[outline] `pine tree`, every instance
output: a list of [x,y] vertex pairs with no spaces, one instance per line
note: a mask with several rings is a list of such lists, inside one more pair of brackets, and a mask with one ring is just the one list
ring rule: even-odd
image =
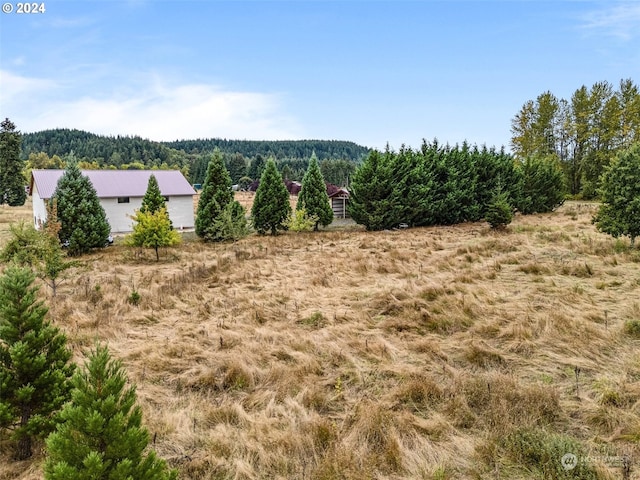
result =
[[68,399],[70,387],[69,380],[73,372],[73,365],[69,363],[72,353],[66,346],[66,336],[44,319],[48,309],[37,298],[38,287],[32,285],[35,277],[30,270],[18,267],[8,267],[0,279],[0,427],[13,430],[12,436],[17,442],[16,458],[23,460],[32,456],[32,440],[36,437],[43,437],[53,430],[58,411]]
[[291,212],[291,207],[289,201],[289,194],[273,159],[269,159],[261,176],[260,183],[256,192],[252,209],[252,222],[255,229],[261,234],[269,232],[273,235],[277,234],[278,230],[282,230],[286,228],[285,224]]
[[333,218],[333,213],[327,193],[325,182],[319,166],[317,158],[314,151],[311,157],[309,166],[303,178],[301,190],[298,197],[297,209],[305,209],[307,215],[318,217],[313,230],[318,230],[319,225],[326,226],[332,222]]
[[99,201],[95,190],[88,177],[84,176],[74,162],[70,162],[65,172],[59,180],[53,196],[57,201],[58,217],[61,224],[59,235],[60,239],[63,243],[68,242],[68,251],[70,255],[78,255],[86,252],[93,248],[103,247],[107,244],[110,228],[105,212]]
[[151,174],[148,181],[148,186],[142,201],[140,212],[146,213],[144,212],[154,213],[163,208],[165,208],[165,199],[160,190],[156,177],[152,174]]
[[47,457],[44,468],[45,480],[73,480],[96,479],[123,480],[165,480],[177,478],[177,471],[168,469],[165,461],[157,457],[154,451],[144,453],[149,441],[148,431],[142,425],[142,410],[136,403],[135,386],[127,388],[127,377],[120,361],[112,359],[107,347],[98,346],[88,359],[83,370],[76,372],[71,381],[73,386],[70,402],[66,404],[60,415],[63,421],[58,425],[56,431],[47,438]]
[[159,261],[159,248],[172,246],[180,243],[181,239],[179,233],[172,229],[166,209],[164,207],[154,212],[138,210],[135,215],[131,217],[134,221],[133,232],[126,237],[126,243],[131,246],[150,248],[154,248],[156,255],[156,261]]
[[[230,176],[224,165],[222,154],[216,149],[210,161],[198,204],[195,226],[196,235],[210,242],[234,239],[235,234],[230,236],[230,232],[227,228],[229,219],[239,223],[232,229],[237,233],[246,230],[246,221],[243,208],[238,202],[234,200]],[[222,219],[224,211],[228,211],[228,216]]]
[[22,173],[24,166],[24,162],[20,160],[20,153],[21,135],[19,131],[16,131],[16,126],[7,118],[0,123],[0,205],[5,203],[11,206],[19,206],[24,204],[26,200],[25,182]]
[[635,238],[640,236],[640,143],[620,152],[614,160],[611,165],[605,172],[602,177],[600,193],[603,202],[593,220],[599,230],[615,237],[628,236],[631,241],[631,246],[635,246]]

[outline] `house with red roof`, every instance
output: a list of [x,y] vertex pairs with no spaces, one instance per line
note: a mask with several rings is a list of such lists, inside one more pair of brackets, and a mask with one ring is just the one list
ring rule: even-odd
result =
[[[134,221],[130,218],[141,206],[143,197],[146,192],[150,175],[155,175],[161,193],[165,198],[168,213],[174,227],[178,229],[190,229],[195,227],[193,196],[197,193],[179,170],[83,170],[82,174],[89,178],[105,211],[112,233],[131,233]],[[33,169],[31,177],[30,190],[33,200],[34,225],[38,229],[46,220],[46,202],[53,196],[59,179],[65,170],[41,170]]]

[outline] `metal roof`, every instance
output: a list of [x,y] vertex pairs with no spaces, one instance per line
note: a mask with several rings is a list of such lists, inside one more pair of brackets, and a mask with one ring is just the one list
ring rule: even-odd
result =
[[[147,188],[149,178],[151,174],[155,176],[162,195],[167,196],[182,196],[186,195],[193,196],[196,192],[179,170],[82,170],[82,174],[88,177],[93,185],[99,198],[132,197],[143,197]],[[36,187],[40,197],[46,199],[51,198],[56,189],[59,178],[63,175],[64,170],[44,169],[46,170],[32,170],[31,191]]]

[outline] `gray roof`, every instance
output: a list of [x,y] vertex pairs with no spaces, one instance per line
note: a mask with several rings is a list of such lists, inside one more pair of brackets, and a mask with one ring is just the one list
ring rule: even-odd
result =
[[[179,170],[82,170],[82,174],[88,177],[93,185],[99,198],[132,197],[143,197],[147,188],[149,178],[151,174],[155,176],[162,195],[167,196],[193,196],[196,192]],[[34,183],[40,197],[46,199],[51,198],[57,186],[57,182],[65,170],[37,170],[32,170],[31,189],[33,193]]]

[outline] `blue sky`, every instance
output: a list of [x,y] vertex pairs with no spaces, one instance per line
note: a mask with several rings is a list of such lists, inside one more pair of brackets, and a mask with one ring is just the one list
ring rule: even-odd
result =
[[463,142],[509,147],[511,120],[525,102],[548,90],[567,100],[578,87],[605,80],[615,85],[628,77],[640,84],[640,2],[596,1],[362,1],[234,1],[108,0],[86,1],[46,0],[45,13],[27,14],[10,13],[0,13],[0,117],[9,117],[23,133],[58,127],[75,128],[108,135],[137,135],[154,140],[209,138],[258,139],[327,139],[350,140],[371,147],[419,146],[423,137],[453,144]]

